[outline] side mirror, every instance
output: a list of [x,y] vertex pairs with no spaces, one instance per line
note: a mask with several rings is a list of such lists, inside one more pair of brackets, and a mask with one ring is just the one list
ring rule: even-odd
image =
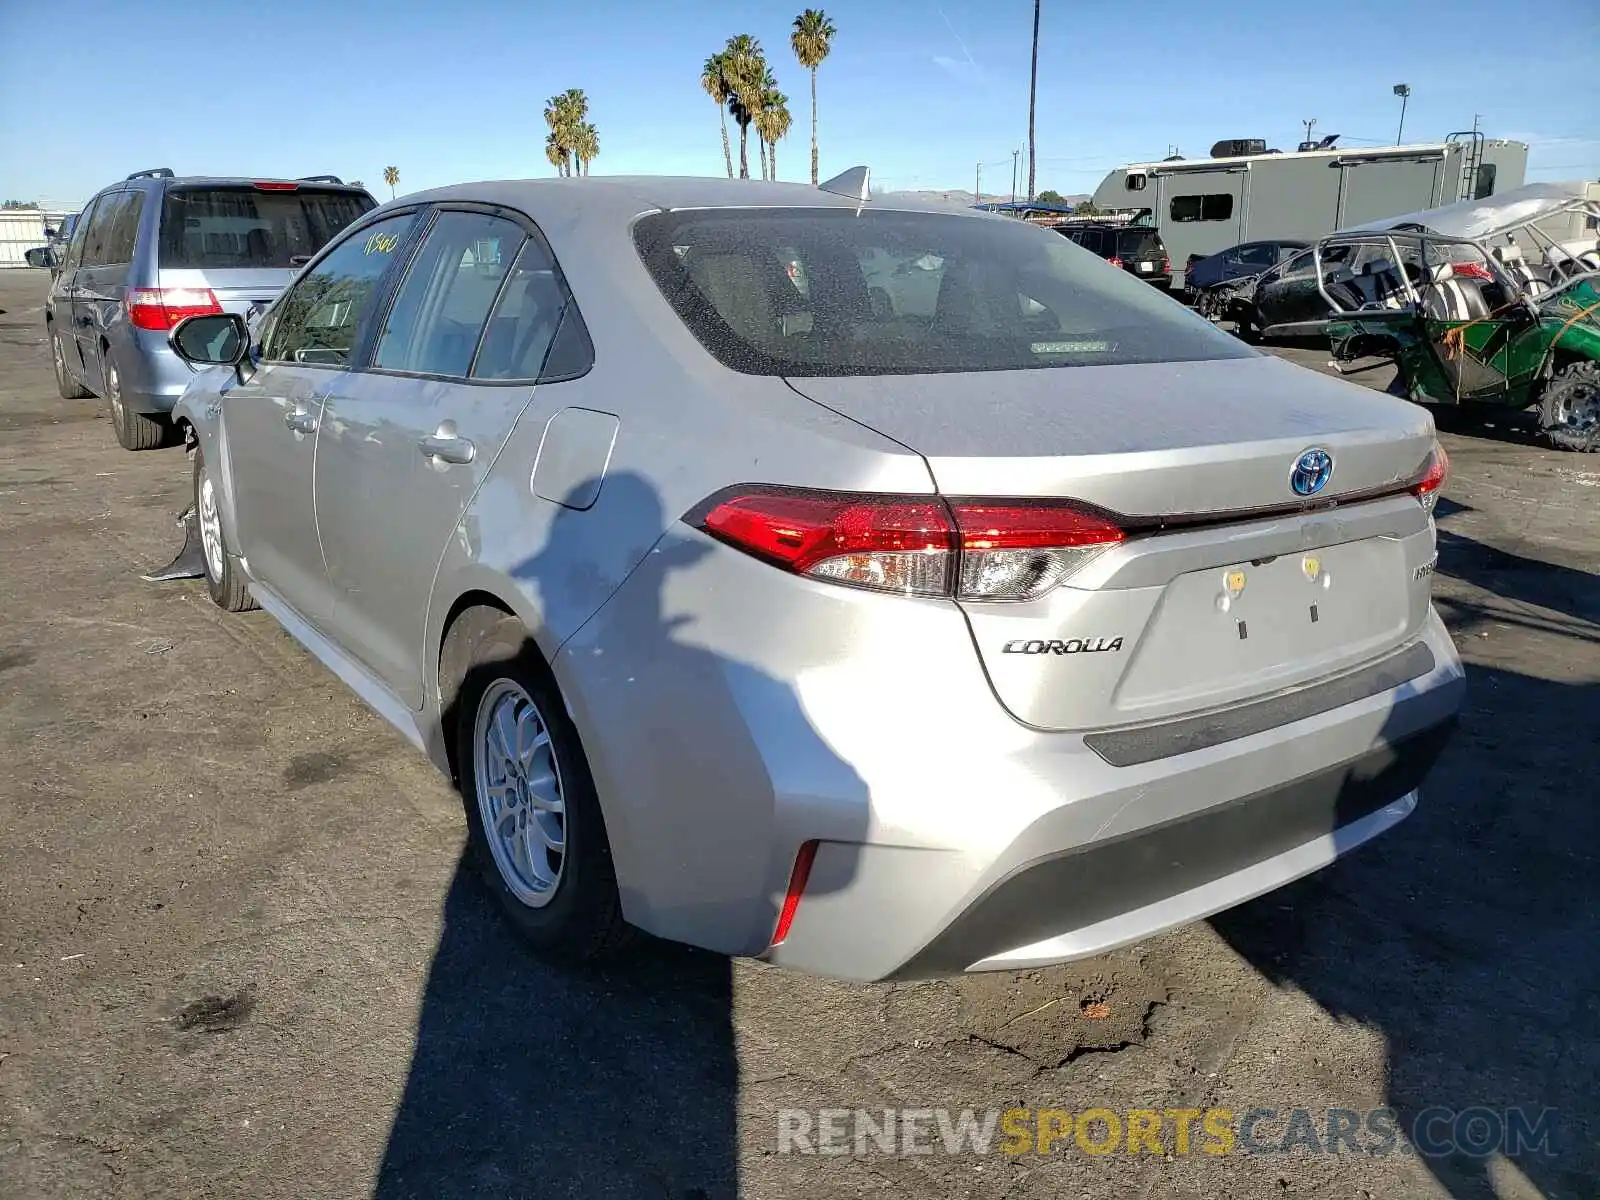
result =
[[249,336],[244,319],[236,314],[207,314],[189,317],[181,321],[172,331],[169,342],[174,351],[189,364],[203,367],[227,365],[237,367],[248,358]]
[[42,247],[26,250],[24,256],[26,264],[31,267],[47,267],[52,265],[52,256],[47,248]]

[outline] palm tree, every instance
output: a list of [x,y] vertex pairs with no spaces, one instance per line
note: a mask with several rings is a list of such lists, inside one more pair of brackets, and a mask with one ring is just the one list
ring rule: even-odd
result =
[[570,88],[548,100],[544,112],[544,116],[555,143],[561,153],[561,174],[571,177],[575,158],[575,145],[580,127],[586,123],[588,102],[582,89]]
[[740,129],[740,179],[748,179],[748,130],[760,105],[760,98],[767,75],[767,66],[759,43],[747,33],[730,37],[723,53],[724,71],[730,90],[729,110]]
[[393,166],[386,166],[383,171],[383,177],[384,181],[391,189],[391,200],[395,195],[395,190],[400,178],[400,174],[397,167]]
[[721,123],[722,145],[728,179],[733,177],[733,168],[729,138],[726,126],[727,110],[731,92],[724,69],[724,54],[718,53],[707,58],[702,70],[701,85],[717,106]]
[[1028,136],[1028,180],[1027,199],[1033,199],[1036,179],[1035,170],[1036,165],[1035,150],[1035,123],[1040,17],[1041,0],[1034,0],[1034,7]]
[[818,156],[816,103],[817,87],[817,68],[830,52],[832,39],[837,30],[823,11],[808,8],[794,20],[791,45],[799,63],[811,73],[811,182],[814,187],[818,182]]
[[769,178],[776,181],[776,143],[788,134],[792,124],[792,118],[787,107],[788,97],[774,88],[763,95],[761,109],[755,119],[757,131],[762,141],[769,149],[767,157]]
[[552,131],[547,137],[546,144],[546,155],[548,160],[556,169],[559,175],[565,175],[566,171],[567,157],[566,152],[561,146],[556,134]]
[[590,162],[599,155],[600,149],[597,130],[593,123],[584,121],[574,129],[572,151],[581,168],[581,176],[588,176]]

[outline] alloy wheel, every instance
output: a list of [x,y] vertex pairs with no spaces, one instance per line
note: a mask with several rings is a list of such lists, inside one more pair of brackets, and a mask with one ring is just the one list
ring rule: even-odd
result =
[[546,722],[528,692],[511,679],[495,680],[480,699],[475,721],[473,745],[476,798],[483,831],[500,876],[517,900],[530,907],[544,907],[553,897],[561,880],[566,847],[566,814],[560,769]]
[[222,535],[214,487],[207,471],[201,475],[197,512],[206,567],[212,580],[219,582],[222,578],[224,565]]

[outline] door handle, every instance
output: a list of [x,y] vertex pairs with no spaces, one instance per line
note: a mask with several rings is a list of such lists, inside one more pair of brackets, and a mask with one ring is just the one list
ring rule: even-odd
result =
[[438,462],[460,465],[470,464],[475,458],[475,447],[472,442],[451,432],[446,432],[442,426],[440,432],[421,439],[418,444],[423,455],[431,460]]
[[316,417],[301,408],[285,412],[284,419],[285,425],[292,431],[298,434],[309,434],[315,432],[317,425]]

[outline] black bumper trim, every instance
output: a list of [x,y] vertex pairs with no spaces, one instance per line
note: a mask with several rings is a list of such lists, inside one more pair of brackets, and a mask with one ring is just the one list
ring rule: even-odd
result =
[[1457,721],[1453,716],[1402,740],[1383,743],[1355,760],[1173,821],[1027,863],[996,882],[890,978],[907,979],[954,975],[987,958],[1151,905],[1252,866],[1358,821],[1417,789],[1450,740]]
[[1437,663],[1429,645],[1420,641],[1392,653],[1369,666],[1328,681],[1217,712],[1134,728],[1086,734],[1084,743],[1109,765],[1120,767],[1137,765],[1215,746],[1321,714],[1392,689],[1432,671]]

